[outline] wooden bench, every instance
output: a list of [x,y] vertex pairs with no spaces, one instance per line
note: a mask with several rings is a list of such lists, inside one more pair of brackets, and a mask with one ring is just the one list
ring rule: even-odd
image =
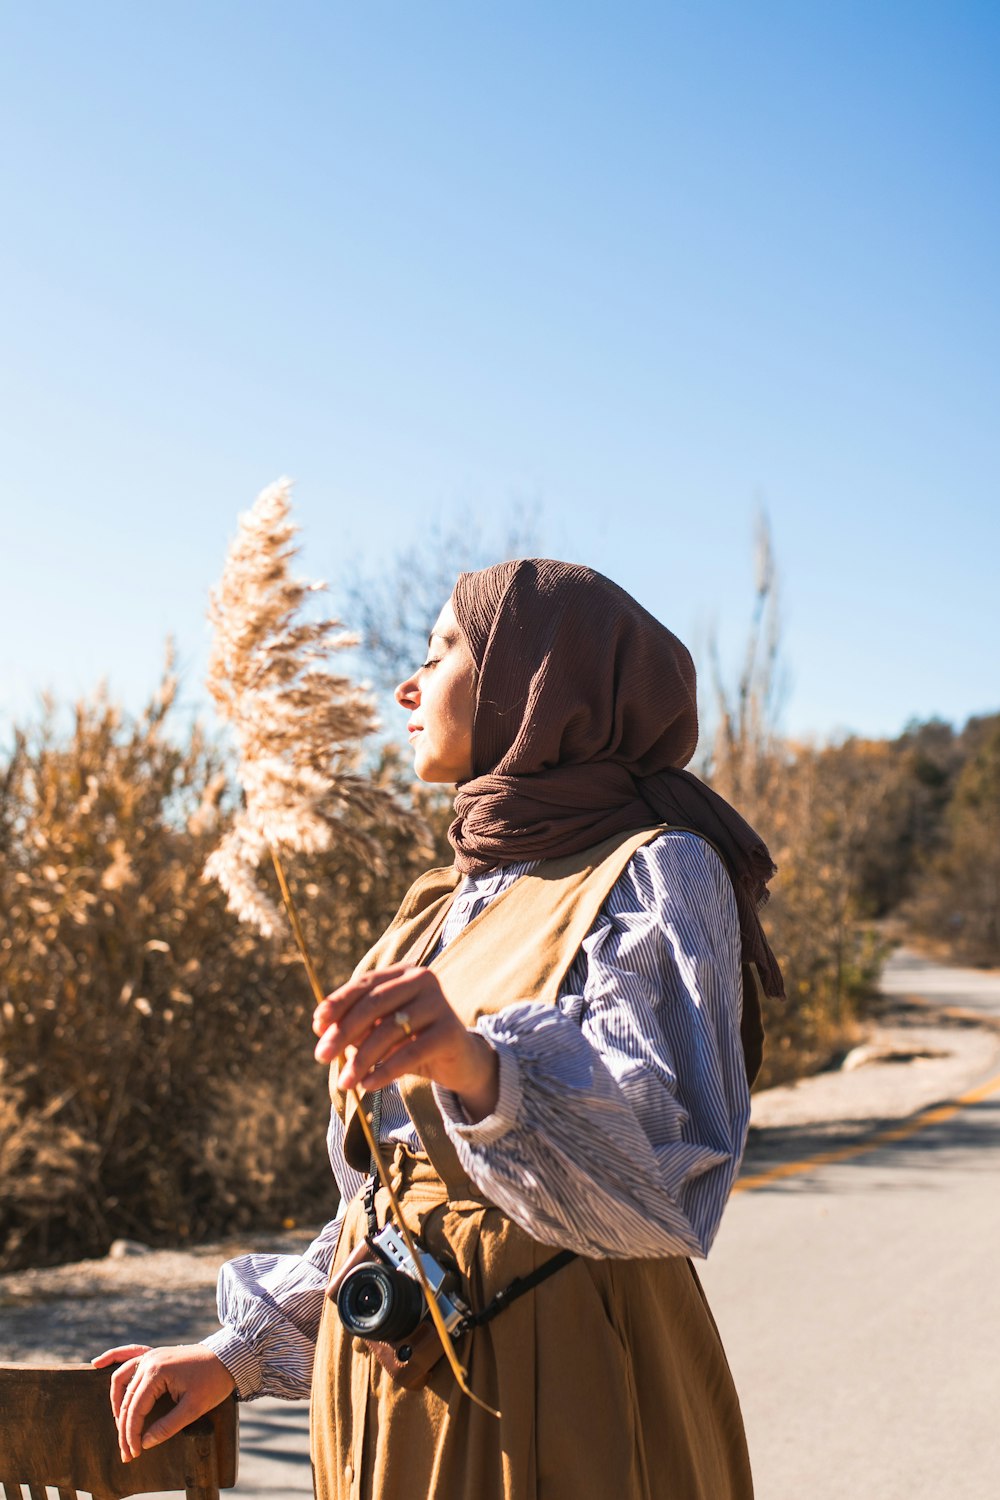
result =
[[[58,1491],[59,1500],[77,1500],[78,1492],[92,1495],[95,1500],[121,1500],[125,1497],[164,1491],[183,1491],[189,1500],[219,1500],[220,1491],[236,1484],[238,1443],[237,1399],[231,1397],[181,1432],[126,1464],[120,1461],[117,1434],[110,1403],[111,1368],[98,1370],[87,1364],[52,1367],[0,1364],[0,1482],[5,1500],[24,1500],[23,1486],[27,1486],[31,1500],[46,1500],[46,1487]],[[170,1409],[169,1398],[160,1398],[149,1420]]]

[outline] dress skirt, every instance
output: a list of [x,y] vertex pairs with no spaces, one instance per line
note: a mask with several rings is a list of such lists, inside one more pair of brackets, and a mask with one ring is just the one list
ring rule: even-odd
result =
[[[680,1257],[654,1260],[574,1260],[478,1329],[466,1333],[456,1347],[473,1392],[502,1415],[490,1416],[461,1393],[443,1357],[420,1391],[402,1388],[340,1323],[335,1302],[327,1297],[317,1347],[311,1414],[311,1447],[318,1500],[665,1500],[752,1500],[752,1483],[739,1403],[717,1330],[691,1262]],[[449,1202],[444,1184],[427,1158],[398,1146],[392,1163],[393,1183],[408,1227],[438,1260],[458,1267],[463,1299],[477,1312],[512,1281],[542,1266],[556,1251],[532,1238],[495,1206],[473,1199]],[[359,1197],[348,1206],[333,1269],[335,1274],[368,1229]],[[382,1189],[375,1198],[379,1224],[385,1223],[389,1195]]]

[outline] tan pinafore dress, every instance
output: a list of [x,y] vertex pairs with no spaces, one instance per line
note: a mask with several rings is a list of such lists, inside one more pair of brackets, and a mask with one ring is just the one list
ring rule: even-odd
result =
[[[314,1368],[311,1425],[314,1482],[319,1500],[662,1500],[752,1500],[752,1483],[739,1404],[718,1333],[691,1263],[682,1256],[652,1260],[576,1259],[484,1326],[464,1335],[457,1349],[474,1392],[503,1415],[489,1416],[460,1393],[446,1361],[439,1360],[423,1390],[407,1391],[342,1327],[332,1300],[325,1301]],[[638,847],[664,830],[656,828],[616,837],[570,858],[545,862],[501,893],[433,962],[450,1002],[467,1025],[520,999],[555,1003],[561,983],[616,881]],[[429,1084],[411,1076],[400,1087],[427,1154],[396,1148],[391,1170],[408,1226],[433,1253],[460,1267],[465,1301],[482,1310],[500,1289],[549,1260],[556,1248],[540,1244],[483,1197],[461,1168],[444,1130]],[[430,871],[410,890],[395,920],[356,972],[400,961],[421,962],[434,950],[459,877],[451,870]],[[367,1231],[360,1195],[348,1206],[334,1272]],[[335,1093],[348,1127],[344,1153],[354,1166],[367,1170],[367,1152],[359,1126]],[[375,1200],[381,1226],[389,1196],[382,1189]]]

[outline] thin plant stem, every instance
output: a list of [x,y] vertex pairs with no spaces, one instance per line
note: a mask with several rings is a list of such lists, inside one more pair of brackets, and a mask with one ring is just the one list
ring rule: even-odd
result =
[[299,953],[305,967],[312,991],[317,1004],[323,1003],[325,996],[307,945],[295,903],[288,885],[282,862],[276,850],[272,846],[270,850],[272,862],[278,881],[283,901]]
[[[454,1344],[447,1330],[434,1292],[429,1283],[417,1248],[406,1224],[387,1169],[363,1107],[359,1089],[353,1086],[350,1091],[372,1159],[381,1183],[388,1193],[392,1209],[417,1272],[430,1315],[444,1352],[462,1392],[487,1413],[499,1419],[501,1414],[476,1396],[468,1386],[466,1372],[456,1356]],[[300,956],[304,964],[316,1003],[321,1004],[325,998],[312,958],[307,946],[296,906],[287,882],[281,859],[273,846],[270,852],[285,907]]]

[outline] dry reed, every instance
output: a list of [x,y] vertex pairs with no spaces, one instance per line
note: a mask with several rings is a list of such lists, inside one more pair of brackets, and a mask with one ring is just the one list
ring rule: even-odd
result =
[[[231,909],[267,936],[277,929],[277,911],[261,890],[257,873],[265,853],[272,862],[295,939],[317,1004],[324,993],[283,866],[286,856],[324,853],[353,829],[343,815],[349,806],[384,820],[395,810],[383,787],[354,770],[363,738],[375,727],[369,696],[328,666],[330,652],[357,643],[336,621],[300,618],[308,595],[321,586],[291,576],[296,530],[290,514],[290,482],[283,479],[263,491],[241,521],[209,610],[215,633],[207,683],[219,711],[235,733],[239,756],[237,771],[246,804],[205,869],[226,889]],[[376,1171],[389,1196],[396,1221],[412,1257],[442,1349],[463,1392],[486,1411],[491,1411],[469,1388],[418,1251],[401,1212],[391,1178],[363,1108],[359,1089],[350,1090]]]

